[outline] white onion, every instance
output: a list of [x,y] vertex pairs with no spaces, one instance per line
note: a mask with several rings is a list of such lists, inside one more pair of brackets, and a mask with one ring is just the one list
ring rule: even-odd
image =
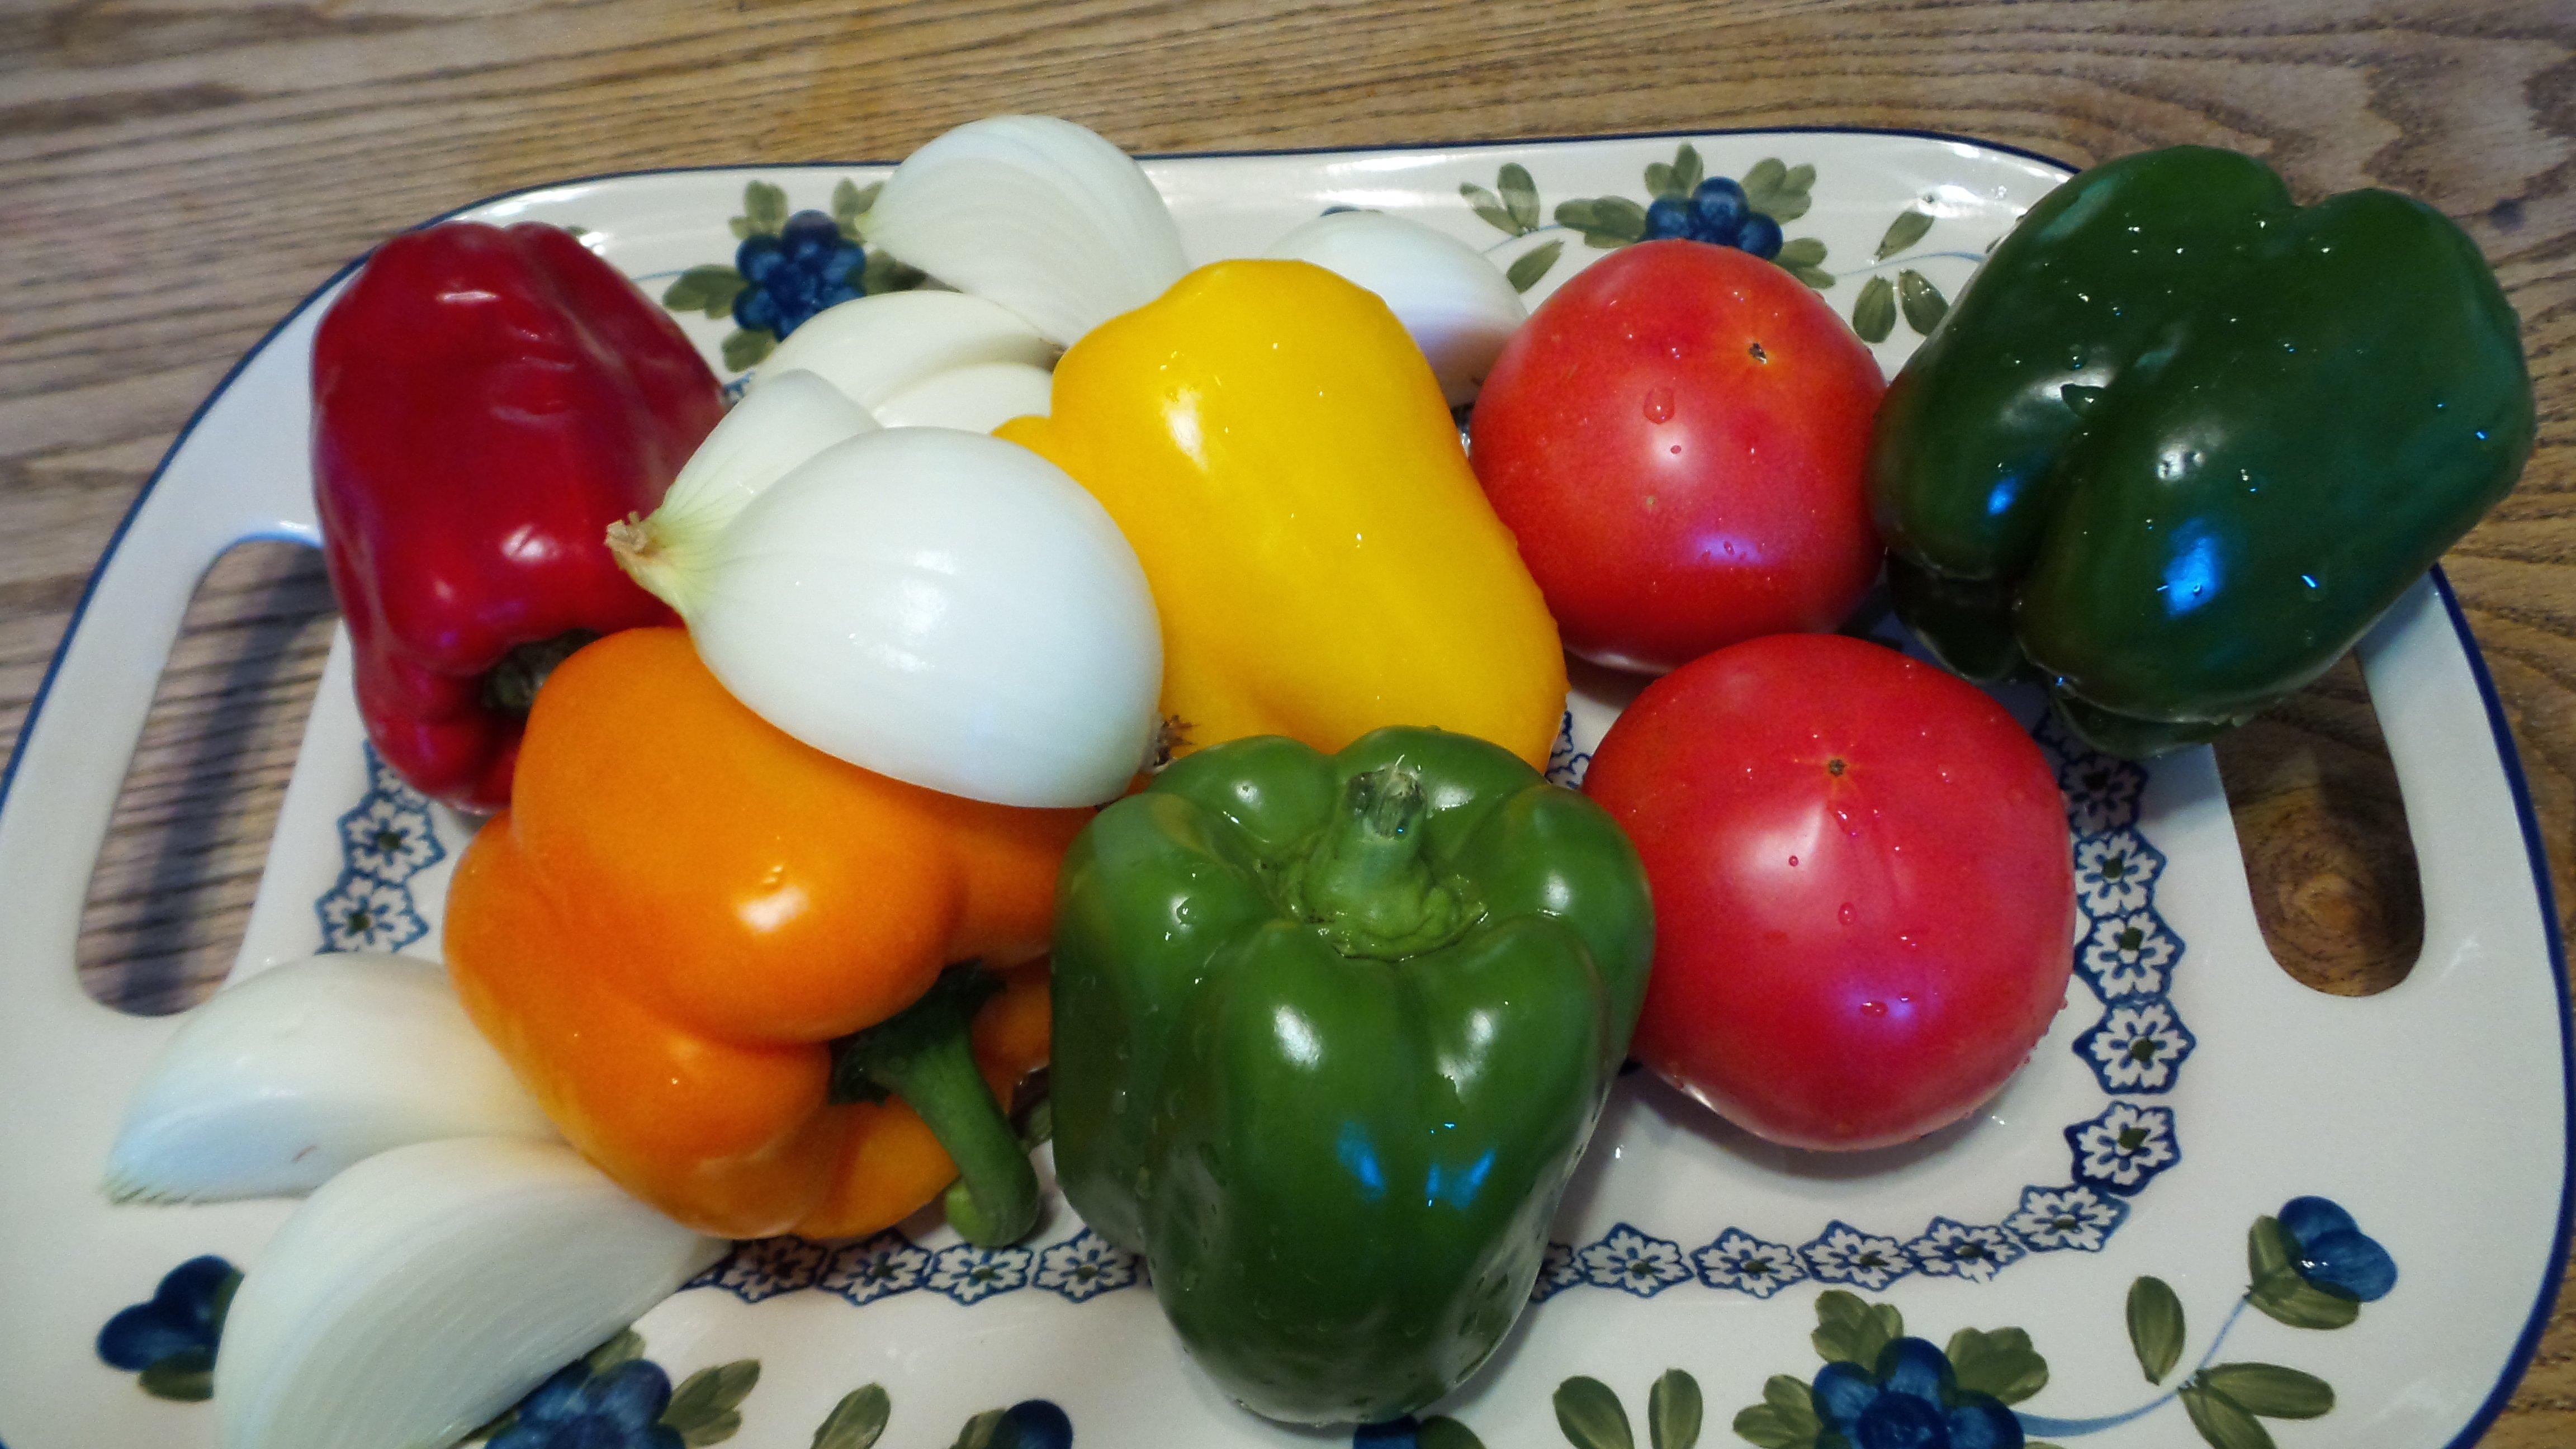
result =
[[374,1156],[333,1178],[291,1216],[254,1262],[231,1303],[214,1372],[215,1439],[224,1449],[442,1449],[518,1400],[557,1369],[629,1324],[720,1255],[723,1243],[690,1232],[635,1200],[564,1146],[489,1138],[420,1143]]
[[[989,300],[959,292],[924,290],[873,295],[838,304],[806,320],[772,353],[752,379],[751,396],[782,372],[801,369],[827,382],[888,426],[933,425],[988,432],[1013,416],[1046,411],[1046,386],[1057,348],[1013,312]],[[944,409],[903,408],[900,400],[957,373],[980,375],[997,368],[1020,380],[1019,389],[998,395],[1015,410],[989,416],[953,403]],[[1028,409],[1028,379],[1035,379],[1036,407]],[[969,386],[961,394],[970,399],[994,395]]]
[[192,1011],[154,1060],[132,1098],[107,1166],[106,1191],[117,1200],[215,1201],[309,1192],[352,1163],[404,1144],[470,1135],[553,1139],[554,1131],[498,1054],[472,1025],[438,964],[392,955],[346,952],[281,965],[227,986]]
[[1014,362],[997,362],[953,368],[926,378],[889,396],[879,409],[880,420],[890,427],[940,427],[988,433],[1014,417],[1045,415],[1050,410],[1052,375],[1049,370]]
[[754,496],[826,447],[881,425],[868,409],[810,370],[764,368],[761,386],[748,392],[711,431],[672,482],[654,516],[666,533],[708,536],[721,530]]
[[1066,347],[1099,322],[1154,300],[1187,270],[1178,232],[1160,195],[1134,162],[1099,135],[1069,121],[1039,116],[998,116],[964,124],[920,147],[889,177],[863,222],[868,241],[955,288],[999,303]]
[[1104,509],[1065,473],[1030,450],[979,433],[911,426],[864,433],[825,450],[767,489],[715,537],[659,537],[656,517],[611,539],[631,573],[684,616],[701,657],[736,698],[787,733],[837,758],[938,791],[1010,805],[1066,807],[1112,799],[1142,764],[1153,734],[1161,675],[1160,633],[1142,566]]
[[1378,212],[1354,211],[1323,215],[1288,232],[1272,248],[1269,255],[1317,264],[1378,295],[1392,310],[1430,362],[1452,407],[1472,401],[1505,342],[1527,317],[1525,302],[1501,272],[1483,255],[1462,241],[1415,221]]

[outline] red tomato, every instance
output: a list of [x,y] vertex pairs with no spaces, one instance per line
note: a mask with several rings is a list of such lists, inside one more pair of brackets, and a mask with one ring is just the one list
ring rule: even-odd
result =
[[1813,291],[1780,267],[1733,248],[1674,238],[1625,247],[1567,281],[1511,339],[1485,382],[1471,419],[1473,466],[1575,652],[1600,663],[1655,672],[1672,668],[1718,647],[1768,633],[1832,629],[1848,616],[1876,576],[1882,553],[1864,498],[1862,475],[1870,428],[1885,383],[1869,350]]
[[1657,922],[1657,954],[1633,1051],[1651,1068],[1736,1123],[1770,1140],[1805,1148],[1870,1148],[1908,1140],[1965,1116],[2017,1070],[2065,1000],[2076,908],[2063,798],[2043,755],[2007,711],[1975,687],[1885,647],[1837,635],[1775,635],[1698,659],[1647,687],[1602,740],[1583,788],[1626,826],[1647,868]]

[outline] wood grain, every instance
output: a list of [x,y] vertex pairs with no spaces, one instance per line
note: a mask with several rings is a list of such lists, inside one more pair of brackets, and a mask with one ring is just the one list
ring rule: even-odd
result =
[[[385,232],[491,193],[567,176],[657,165],[895,158],[952,123],[997,110],[1055,111],[1141,151],[1343,145],[1645,130],[1840,124],[1938,129],[2002,141],[2080,163],[2160,143],[2204,141],[2268,155],[2304,193],[2381,183],[2421,195],[2459,219],[2488,252],[2523,318],[2542,404],[2541,445],[2518,491],[2447,560],[2516,727],[2564,904],[2576,861],[2576,96],[2576,9],[2563,0],[2339,0],[1753,3],[1694,0],[1393,0],[1389,3],[1138,0],[742,0],[721,7],[672,0],[7,0],[0,8],[0,736],[12,739],[87,572],[142,479],[221,371],[306,292]],[[144,1005],[170,1005],[219,968],[255,873],[325,629],[317,574],[292,552],[235,559],[203,598],[147,731],[92,898],[83,964]],[[2386,984],[2420,930],[2395,797],[2355,673],[2334,676],[2221,751],[2269,932],[2305,975],[2346,991]],[[2561,1308],[2532,1372],[2486,1443],[2505,1449],[2576,1443],[2576,1308]]]

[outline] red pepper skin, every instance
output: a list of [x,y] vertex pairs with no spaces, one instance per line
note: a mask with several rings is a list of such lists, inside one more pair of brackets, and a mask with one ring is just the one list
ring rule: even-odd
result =
[[650,510],[724,410],[719,382],[673,320],[607,262],[553,225],[450,222],[394,237],[377,250],[319,322],[313,364],[314,481],[329,573],[354,647],[356,696],[370,739],[386,763],[423,793],[461,809],[486,813],[506,805],[525,714],[490,698],[486,680],[513,650],[580,630],[596,634],[673,621],[669,611],[620,572],[603,541],[609,524]]

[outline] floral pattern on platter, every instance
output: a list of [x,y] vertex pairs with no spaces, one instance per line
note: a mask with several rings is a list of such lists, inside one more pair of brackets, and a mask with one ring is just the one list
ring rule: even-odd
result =
[[664,290],[661,303],[671,311],[732,319],[736,327],[719,345],[725,368],[738,374],[752,367],[815,313],[861,296],[910,289],[923,283],[923,274],[863,245],[862,224],[882,182],[862,187],[843,177],[831,193],[828,210],[790,211],[785,189],[759,180],[746,184],[742,213],[729,221],[738,243],[732,264],[706,264],[685,269]]
[[[1811,1344],[1824,1363],[1812,1375],[1774,1374],[1727,1425],[1736,1438],[1763,1449],[2054,1449],[2037,1436],[2068,1440],[2127,1424],[2179,1403],[2190,1426],[2213,1449],[2270,1449],[2273,1441],[2260,1420],[2311,1419],[2333,1411],[2332,1386],[2305,1371],[2269,1362],[2215,1362],[2248,1306],[2295,1328],[2341,1328],[2395,1285],[2395,1260],[2331,1199],[2303,1196],[2256,1220],[2248,1233],[2248,1286],[2190,1369],[2176,1375],[2189,1334],[2181,1300],[2163,1279],[2144,1275],[2131,1283],[2123,1310],[2132,1353],[2145,1381],[2163,1392],[2143,1405],[2096,1417],[2058,1417],[2018,1408],[2050,1387],[2050,1367],[2023,1328],[1959,1328],[1943,1344],[1910,1334],[1900,1307],[1835,1287],[1817,1296]],[[1616,1391],[1597,1378],[1564,1378],[1550,1400],[1557,1430],[1574,1449],[1633,1449],[1639,1438]],[[1706,1414],[1699,1380],[1677,1366],[1653,1381],[1643,1409],[1649,1449],[1698,1449]],[[1464,1421],[1439,1416],[1362,1426],[1352,1436],[1352,1449],[1483,1449],[1484,1439]],[[2102,1202],[2078,1190],[2025,1201],[2025,1214],[2045,1214],[2062,1235],[2101,1227]],[[1992,1246],[1983,1229],[1944,1234],[1933,1232],[1956,1264],[1961,1245]],[[1772,1248],[1738,1234],[1722,1241],[1732,1253]]]
[[965,1306],[1032,1287],[1077,1303],[1146,1281],[1143,1263],[1085,1228],[1053,1244],[985,1249],[958,1242],[936,1249],[919,1245],[897,1228],[838,1246],[787,1236],[737,1243],[726,1256],[685,1285],[683,1289],[717,1289],[754,1304],[785,1294],[810,1289],[831,1293],[859,1306],[923,1289]]
[[[1697,147],[1685,141],[1670,162],[1652,162],[1644,170],[1644,202],[1620,195],[1561,201],[1543,223],[1539,189],[1527,168],[1515,162],[1500,166],[1493,187],[1466,181],[1459,189],[1474,214],[1506,235],[1500,251],[1526,239],[1537,239],[1502,266],[1515,289],[1526,292],[1551,272],[1564,250],[1569,231],[1596,249],[1614,249],[1641,241],[1677,238],[1733,247],[1774,262],[1820,293],[1836,287],[1841,278],[1824,268],[1828,247],[1819,237],[1787,238],[1783,226],[1808,214],[1818,168],[1773,157],[1754,162],[1740,179],[1708,175]],[[1928,336],[1949,311],[1949,298],[1923,269],[1934,262],[1946,264],[1958,285],[1992,247],[1923,249],[1940,219],[1926,199],[1910,205],[1889,223],[1868,263],[1842,275],[1870,274],[1860,284],[1849,315],[1854,330],[1866,343],[1882,343],[1892,335],[1899,316],[1917,336]]]
[[343,868],[333,886],[315,903],[324,951],[396,951],[424,937],[429,931],[417,908],[408,882],[446,856],[435,830],[429,800],[394,773],[369,745],[365,750],[367,792],[337,823]]
[[243,1275],[221,1256],[203,1255],[185,1261],[162,1276],[149,1300],[122,1309],[108,1319],[96,1337],[95,1352],[108,1366],[138,1375],[138,1386],[153,1397],[192,1402],[211,1397],[214,1359],[230,1303]]

